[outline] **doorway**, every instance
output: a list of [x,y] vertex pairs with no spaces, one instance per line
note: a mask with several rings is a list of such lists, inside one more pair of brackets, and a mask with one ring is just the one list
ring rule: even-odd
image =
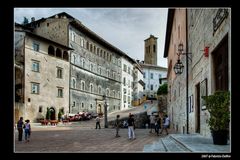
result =
[[55,110],[52,106],[50,109],[50,120],[56,120],[56,115]]
[[227,91],[228,89],[228,35],[226,35],[222,41],[220,43],[213,53],[213,62],[214,66],[215,84],[215,90],[222,90]]
[[199,82],[196,86],[196,101],[195,116],[195,127],[196,125],[195,131],[196,133],[200,133],[200,84]]

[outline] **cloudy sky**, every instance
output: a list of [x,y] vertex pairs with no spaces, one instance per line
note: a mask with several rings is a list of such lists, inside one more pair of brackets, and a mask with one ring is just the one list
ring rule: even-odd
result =
[[167,60],[163,56],[165,40],[166,25],[167,17],[167,8],[14,8],[14,21],[18,23],[22,23],[24,18],[25,17],[31,20],[31,17],[35,17],[35,21],[43,17],[46,18],[53,15],[61,12],[65,12],[69,14],[80,21],[88,28],[110,43],[124,52],[134,59],[144,60],[144,40],[148,38],[151,34],[158,38],[158,65],[165,67],[167,67]]

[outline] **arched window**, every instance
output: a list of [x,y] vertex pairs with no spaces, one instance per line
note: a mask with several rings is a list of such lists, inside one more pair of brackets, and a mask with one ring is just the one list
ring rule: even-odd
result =
[[81,84],[82,90],[85,90],[85,82],[82,81]]
[[115,90],[113,90],[113,97],[115,97]]
[[84,108],[84,103],[82,103],[82,108]]
[[72,57],[72,63],[75,64],[76,62],[76,56],[74,54]]
[[91,62],[90,67],[90,71],[93,71],[93,64]]
[[92,52],[92,44],[90,44],[90,52]]
[[85,61],[86,60],[82,59],[82,67],[85,68]]
[[88,45],[86,47],[88,51],[89,49],[89,43],[88,40],[86,45]]
[[52,56],[55,56],[55,51],[53,46],[49,46],[48,49],[48,54]]
[[90,84],[90,91],[92,94],[93,90],[93,84]]
[[109,89],[107,87],[106,91],[106,95],[109,96]]
[[64,51],[63,54],[63,59],[67,61],[69,60],[68,52],[66,51]]
[[98,86],[98,93],[101,94],[101,86]]
[[56,57],[62,58],[62,51],[58,48],[57,47],[56,53]]
[[72,79],[72,87],[75,88],[76,88],[76,80],[74,79]]
[[90,109],[94,108],[93,107],[91,103],[90,105]]

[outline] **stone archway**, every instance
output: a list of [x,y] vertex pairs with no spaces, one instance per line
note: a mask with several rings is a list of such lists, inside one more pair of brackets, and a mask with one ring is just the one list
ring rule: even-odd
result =
[[56,120],[56,112],[54,107],[50,107],[50,120]]

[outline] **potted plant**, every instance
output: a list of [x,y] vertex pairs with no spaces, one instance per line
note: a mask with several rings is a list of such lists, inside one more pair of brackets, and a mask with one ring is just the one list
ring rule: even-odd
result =
[[212,133],[213,139],[213,144],[226,145],[227,143],[229,131],[230,113],[229,107],[230,103],[230,92],[228,91],[216,91],[213,95],[205,96],[203,98],[206,102],[206,108],[209,112],[210,113],[210,117],[208,121],[207,122],[210,127],[210,129]]

